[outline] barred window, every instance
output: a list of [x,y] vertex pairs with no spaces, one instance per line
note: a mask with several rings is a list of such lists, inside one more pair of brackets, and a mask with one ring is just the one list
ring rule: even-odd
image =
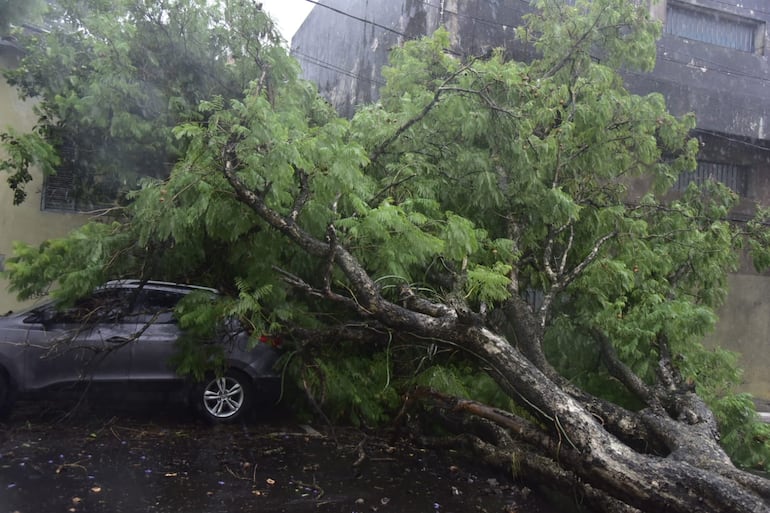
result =
[[42,201],[42,210],[71,211],[76,210],[76,205],[74,191],[74,177],[71,171],[60,169],[56,174],[45,176],[44,183]]
[[674,189],[678,191],[683,191],[693,182],[697,185],[701,185],[708,180],[718,181],[728,187],[741,196],[745,196],[747,185],[747,169],[743,166],[739,166],[735,164],[699,161],[696,170],[692,172],[680,174]]
[[669,0],[667,7],[665,31],[668,34],[751,53],[761,50],[762,44],[762,35],[764,31],[764,23],[757,20],[739,17],[731,14],[709,9],[694,5]]
[[42,210],[51,211],[82,212],[109,208],[114,206],[120,195],[118,179],[105,176],[85,176],[76,172],[74,165],[62,165],[57,170],[55,174],[47,175],[44,180],[41,203]]

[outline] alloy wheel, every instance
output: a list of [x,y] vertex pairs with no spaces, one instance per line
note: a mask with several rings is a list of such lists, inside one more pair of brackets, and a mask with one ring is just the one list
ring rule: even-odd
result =
[[237,415],[243,408],[246,396],[243,384],[235,377],[226,375],[211,380],[206,386],[203,393],[203,404],[207,413],[214,418],[219,419],[226,419]]

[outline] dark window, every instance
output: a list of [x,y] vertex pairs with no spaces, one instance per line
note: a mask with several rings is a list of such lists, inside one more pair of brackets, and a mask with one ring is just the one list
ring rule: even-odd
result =
[[99,291],[91,295],[80,299],[71,307],[60,310],[53,304],[32,312],[23,322],[27,323],[74,324],[89,326],[100,323],[105,324],[120,322],[125,316],[130,298],[124,291],[115,289],[108,289]]
[[676,36],[752,53],[761,50],[764,24],[759,21],[741,17],[689,4],[669,1],[667,5],[665,32]]
[[61,165],[57,168],[56,173],[45,177],[43,187],[41,206],[42,210],[63,211],[90,211],[108,208],[115,205],[116,201],[121,195],[121,178],[108,173],[96,176],[77,166],[78,153],[73,150],[65,148],[60,150],[62,158]]
[[723,163],[699,161],[696,170],[692,172],[680,174],[674,189],[678,191],[683,191],[693,182],[697,185],[702,185],[705,181],[710,180],[716,181],[725,185],[741,196],[745,196],[746,192],[746,187],[747,169],[743,166],[727,163]]
[[76,210],[74,190],[74,181],[73,174],[64,170],[60,170],[54,175],[50,175],[45,177],[43,190],[42,205],[43,210],[63,210],[72,211]]
[[144,323],[148,322],[153,323],[167,324],[176,323],[174,315],[174,309],[183,296],[173,292],[144,289],[140,295],[133,310],[132,315],[137,322]]

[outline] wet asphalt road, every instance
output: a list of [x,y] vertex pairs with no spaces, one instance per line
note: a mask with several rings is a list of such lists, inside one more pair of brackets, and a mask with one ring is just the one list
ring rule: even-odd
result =
[[453,451],[438,452],[420,449],[402,441],[391,441],[354,429],[337,429],[334,434],[317,426],[317,430],[284,417],[227,426],[208,426],[181,408],[154,408],[152,412],[96,410],[78,411],[71,418],[61,419],[66,410],[41,409],[38,405],[25,405],[0,426],[0,513],[121,513],[153,512],[194,513],[282,512],[409,513],[527,512],[556,513],[535,496],[515,485],[509,477],[475,465]]

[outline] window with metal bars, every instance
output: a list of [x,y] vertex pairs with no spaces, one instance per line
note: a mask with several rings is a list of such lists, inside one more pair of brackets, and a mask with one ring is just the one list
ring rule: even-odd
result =
[[76,210],[76,204],[74,194],[74,177],[71,170],[59,169],[56,174],[50,175],[45,177],[42,197],[42,210],[71,211]]
[[761,52],[764,29],[763,22],[689,4],[669,0],[667,4],[665,31],[668,34],[751,53]]
[[736,193],[742,196],[746,196],[747,180],[747,169],[743,166],[733,164],[702,161],[699,161],[696,170],[692,172],[680,174],[676,183],[674,189],[678,191],[683,191],[693,182],[697,185],[701,185],[708,180],[712,180],[723,184],[731,189]]
[[120,195],[119,189],[116,179],[104,176],[94,177],[79,173],[73,163],[69,160],[65,160],[55,173],[45,177],[43,187],[41,205],[42,210],[49,211],[62,211],[75,212],[105,209],[115,205]]

